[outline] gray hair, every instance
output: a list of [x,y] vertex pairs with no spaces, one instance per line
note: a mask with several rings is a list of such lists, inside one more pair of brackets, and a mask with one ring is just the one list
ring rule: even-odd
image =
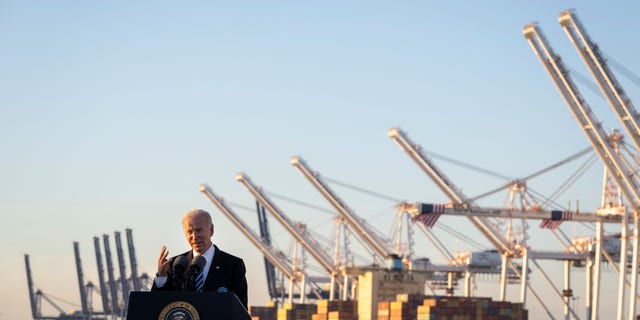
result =
[[194,218],[204,216],[209,225],[213,225],[212,219],[210,214],[206,211],[201,209],[194,209],[187,212],[183,215],[182,220],[183,221],[188,218]]

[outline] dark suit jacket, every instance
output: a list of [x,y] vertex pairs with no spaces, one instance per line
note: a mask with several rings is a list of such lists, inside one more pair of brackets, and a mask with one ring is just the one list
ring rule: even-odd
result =
[[[248,309],[247,292],[248,290],[246,278],[246,268],[243,260],[221,250],[214,244],[215,250],[214,257],[206,279],[204,284],[203,291],[217,292],[219,288],[224,287],[230,292],[235,293],[246,309]],[[182,288],[175,288],[173,283],[169,280],[173,279],[172,270],[169,269],[168,280],[164,287],[157,288],[154,281],[151,291],[177,291]],[[180,255],[186,257],[188,261],[192,261],[193,254],[191,250]],[[170,259],[172,263],[177,256]]]

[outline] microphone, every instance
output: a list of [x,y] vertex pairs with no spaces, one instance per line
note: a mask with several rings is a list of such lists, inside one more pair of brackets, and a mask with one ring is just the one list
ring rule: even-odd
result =
[[200,255],[195,258],[191,264],[188,269],[187,274],[188,279],[184,286],[188,288],[186,291],[195,291],[195,282],[196,278],[200,273],[203,269],[206,264],[206,258]]
[[181,274],[186,269],[188,262],[186,257],[181,255],[177,257],[176,257],[173,262],[173,273],[176,274]]
[[227,288],[225,287],[219,287],[217,291],[219,293],[224,293],[228,292]]
[[206,258],[200,255],[194,259],[192,263],[189,267],[189,273],[193,273],[195,275],[199,274],[202,270],[206,264]]
[[183,274],[188,265],[188,261],[186,257],[181,255],[175,258],[173,262],[172,269],[172,275],[171,279],[174,288],[182,288],[185,280]]

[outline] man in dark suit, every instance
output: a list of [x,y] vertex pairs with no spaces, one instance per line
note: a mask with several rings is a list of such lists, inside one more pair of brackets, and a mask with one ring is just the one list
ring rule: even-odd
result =
[[[151,291],[162,291],[183,290],[170,280],[174,278],[172,266],[177,257],[183,256],[189,261],[195,261],[194,257],[202,256],[207,260],[202,270],[205,279],[202,291],[211,291],[215,292],[226,291],[235,293],[246,309],[247,305],[247,291],[246,270],[243,260],[221,250],[213,244],[211,238],[214,233],[214,227],[210,214],[200,208],[186,212],[182,219],[183,230],[192,250],[168,259],[168,251],[166,247],[162,246],[158,262],[158,270]],[[183,279],[186,275],[186,269],[182,275]]]

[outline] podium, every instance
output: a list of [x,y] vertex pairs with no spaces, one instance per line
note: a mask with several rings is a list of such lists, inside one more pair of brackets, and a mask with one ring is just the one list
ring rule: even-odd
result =
[[223,293],[211,292],[191,292],[165,291],[155,292],[130,292],[127,316],[126,320],[172,320],[176,319],[187,320],[209,320],[213,319],[230,320],[251,320],[250,316],[235,294],[228,292]]

